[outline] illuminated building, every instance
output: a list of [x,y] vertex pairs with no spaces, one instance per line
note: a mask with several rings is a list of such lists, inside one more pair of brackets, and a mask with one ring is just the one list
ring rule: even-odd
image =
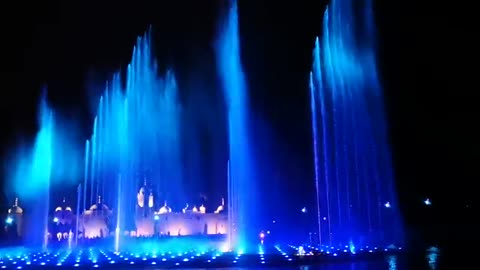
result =
[[[137,201],[136,201],[134,221],[135,225],[135,229],[131,231],[126,231],[121,234],[136,237],[169,236],[204,235],[208,235],[227,234],[228,220],[225,211],[224,199],[214,212],[207,212],[206,208],[202,203],[199,207],[195,206],[190,208],[188,204],[178,212],[173,211],[165,200],[159,208],[155,203],[156,199],[152,190],[145,179],[144,184],[138,191],[136,195]],[[103,204],[99,196],[97,203],[93,205],[80,216],[79,223],[79,238],[85,237],[89,239],[106,237],[113,234],[111,221],[113,212],[107,205]],[[74,216],[69,214],[66,208],[57,208],[55,212],[61,213],[70,217]],[[73,220],[64,220],[62,215],[62,222],[73,224]]]

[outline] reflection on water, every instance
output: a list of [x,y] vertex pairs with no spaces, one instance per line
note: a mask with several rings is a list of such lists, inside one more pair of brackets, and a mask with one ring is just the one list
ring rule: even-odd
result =
[[438,263],[439,249],[435,247],[430,247],[432,248],[427,249],[427,253],[426,256],[429,268],[432,270],[433,270],[437,269]]
[[391,270],[397,270],[397,256],[388,256],[387,259],[388,265],[388,269]]
[[[271,268],[253,267],[243,267],[221,268],[209,268],[204,270],[262,270],[266,269],[273,270],[409,270],[413,269],[418,270],[434,270],[439,269],[438,265],[438,261],[440,253],[439,249],[435,247],[429,247],[424,254],[420,254],[421,262],[417,261],[418,256],[411,255],[407,256],[390,255],[383,260],[364,261],[339,263],[329,263],[314,265],[307,265],[296,267],[275,267]],[[199,267],[194,270],[203,270]],[[191,270],[189,269],[181,269],[184,270]],[[422,265],[418,265],[419,262]]]

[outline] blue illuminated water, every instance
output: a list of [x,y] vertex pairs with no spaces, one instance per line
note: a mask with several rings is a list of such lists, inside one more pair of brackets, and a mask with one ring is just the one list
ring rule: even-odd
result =
[[[52,166],[54,147],[54,124],[53,113],[48,106],[45,99],[42,99],[40,110],[40,128],[35,139],[35,143],[31,155],[30,159],[26,165],[25,171],[20,171],[22,179],[21,183],[24,187],[16,189],[26,192],[31,196],[25,196],[28,202],[36,201],[37,208],[33,209],[26,224],[28,224],[28,231],[25,235],[27,245],[39,245],[39,243],[46,245],[43,240],[46,235],[48,223],[49,194],[51,182]],[[27,191],[24,189],[34,189],[36,190]],[[37,200],[43,197],[43,200]]]
[[[99,201],[104,202],[114,210],[114,216],[109,219],[109,234],[116,236],[108,248],[117,251],[140,248],[141,244],[124,245],[122,241],[128,241],[128,237],[120,237],[126,231],[135,231],[135,199],[140,186],[147,185],[146,192],[155,195],[155,211],[166,202],[174,209],[181,209],[187,201],[181,158],[181,108],[179,104],[177,84],[173,72],[169,71],[160,74],[151,51],[150,32],[137,40],[131,61],[124,72],[118,72],[106,85],[98,101],[90,137],[82,146],[84,162],[76,168],[78,154],[71,151],[65,135],[69,130],[62,126],[43,100],[40,113],[40,126],[34,145],[18,155],[12,175],[13,192],[22,198],[29,209],[29,219],[37,221],[28,225],[27,243],[38,245],[43,242],[48,220],[50,186],[58,179],[65,181],[84,179],[78,190],[77,215]],[[393,182],[392,169],[387,139],[382,92],[376,72],[374,37],[370,1],[365,0],[363,11],[355,15],[351,0],[335,0],[325,12],[323,38],[315,40],[314,59],[309,83],[311,95],[312,129],[318,210],[317,214],[319,238],[322,247],[338,247],[350,254],[356,254],[360,248],[402,243],[402,230]],[[257,253],[260,218],[262,199],[258,191],[259,181],[253,155],[248,88],[241,60],[237,1],[231,1],[227,14],[221,24],[216,44],[216,57],[219,80],[227,110],[228,158],[225,162],[228,185],[228,205],[230,244],[237,251]],[[194,242],[184,241],[182,247],[186,249]],[[143,249],[153,247],[147,243]]]
[[315,40],[314,59],[310,82],[310,87],[312,94],[312,121],[314,139],[315,171],[318,202],[318,218],[320,243],[328,245],[348,245],[353,248],[358,245],[385,244],[400,244],[403,239],[399,208],[397,204],[390,153],[387,135],[383,96],[376,70],[375,46],[371,0],[356,1],[346,0],[332,0],[324,14],[322,39]]
[[140,186],[147,182],[148,191],[154,194],[156,199],[155,204],[157,209],[166,201],[170,206],[180,208],[186,204],[181,175],[180,146],[180,107],[177,98],[177,84],[173,73],[169,71],[160,76],[151,51],[150,36],[148,32],[144,37],[138,38],[131,61],[126,70],[126,78],[122,80],[120,73],[115,74],[112,80],[108,82],[102,95],[99,100],[91,138],[85,143],[85,179],[83,208],[86,209],[97,202],[99,198],[115,208],[116,213],[114,229],[122,231],[134,229],[135,198]]
[[79,171],[79,167],[75,165],[79,163],[78,153],[71,143],[71,138],[68,130],[64,130],[65,127],[60,119],[53,112],[48,105],[45,91],[41,99],[38,116],[38,130],[32,145],[25,143],[14,149],[13,154],[7,165],[6,175],[9,179],[7,189],[11,195],[15,196],[20,198],[20,204],[25,205],[36,206],[28,209],[28,215],[23,221],[15,220],[16,224],[24,223],[21,225],[28,229],[22,231],[25,239],[24,243],[29,246],[45,246],[48,221],[50,190],[51,186],[64,184],[74,180]]
[[256,216],[260,206],[257,202],[259,198],[256,192],[257,186],[255,175],[255,169],[253,163],[249,117],[249,109],[248,94],[244,71],[241,65],[239,31],[238,11],[236,1],[230,1],[228,13],[221,26],[216,45],[217,68],[227,108],[228,133],[229,145],[229,190],[230,202],[229,207],[232,217],[231,221],[233,241],[234,246],[239,249],[244,249],[250,243],[257,242],[259,229]]

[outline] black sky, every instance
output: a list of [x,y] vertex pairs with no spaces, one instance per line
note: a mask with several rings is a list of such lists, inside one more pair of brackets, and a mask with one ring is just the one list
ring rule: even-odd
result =
[[[91,119],[88,93],[85,89],[128,63],[134,39],[152,25],[157,36],[155,46],[157,57],[163,65],[172,65],[178,71],[181,82],[201,81],[202,85],[209,85],[216,74],[200,67],[213,65],[212,45],[223,1],[153,1],[149,4],[122,1],[45,1],[9,5],[2,8],[1,20],[2,38],[0,109],[2,152],[8,151],[19,134],[32,135],[35,130],[36,108],[42,85],[48,85],[49,99],[55,108],[73,117],[81,117],[87,135]],[[427,196],[438,203],[436,207],[462,218],[467,203],[473,208],[475,193],[474,180],[480,179],[476,166],[479,160],[478,112],[468,87],[460,84],[451,84],[442,75],[452,68],[440,59],[444,46],[438,45],[445,30],[440,26],[419,7],[407,8],[394,1],[377,1],[376,16],[380,37],[379,67],[383,77],[391,129],[393,150],[402,205],[414,221],[422,212],[421,201]],[[311,52],[315,36],[321,33],[321,24],[324,5],[323,1],[241,1],[240,8],[243,62],[253,94],[255,106],[269,116],[274,128],[299,156],[306,156],[305,160],[309,161],[310,145],[303,140],[309,133],[306,80],[311,63]]]

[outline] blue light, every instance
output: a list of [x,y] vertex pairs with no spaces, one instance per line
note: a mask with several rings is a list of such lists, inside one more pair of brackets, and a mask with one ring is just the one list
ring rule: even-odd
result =
[[218,34],[215,46],[217,69],[227,110],[227,125],[229,153],[228,170],[228,180],[227,187],[229,200],[235,201],[234,207],[228,211],[237,221],[235,235],[231,232],[234,246],[248,246],[257,242],[254,238],[258,231],[259,227],[257,215],[260,211],[259,206],[263,205],[257,201],[262,197],[258,193],[258,182],[256,178],[256,172],[251,139],[249,113],[250,109],[248,92],[246,79],[242,64],[241,57],[239,26],[237,1],[233,0],[223,21]]
[[[329,2],[323,18],[322,38],[317,38],[314,45],[312,69],[309,78],[314,158],[315,178],[317,201],[317,234],[321,245],[328,243],[335,246],[347,242],[401,243],[403,239],[403,231],[400,212],[396,204],[396,195],[385,113],[383,91],[381,87],[376,65],[375,40],[371,0],[359,0],[363,8],[358,13],[355,7],[357,1],[349,0],[334,0]],[[389,211],[381,211],[385,206]],[[377,228],[371,232],[368,228]],[[353,212],[362,213],[354,216]]]
[[432,204],[431,203],[430,198],[429,200],[428,198],[424,200],[424,204],[428,206]]
[[[321,243],[346,243],[352,239],[356,244],[367,228],[378,228],[378,235],[395,236],[395,215],[396,207],[386,212],[380,209],[386,198],[391,199],[383,205],[387,208],[396,205],[388,146],[386,139],[382,95],[376,72],[373,42],[354,39],[353,27],[343,27],[354,22],[351,1],[334,1],[327,8],[324,20],[324,39],[315,41],[314,62],[309,84],[312,95],[312,127],[323,126],[314,132],[315,162],[315,180],[317,187],[317,204],[326,208],[308,209],[313,212],[318,209],[318,235]],[[150,38],[149,33],[138,40],[124,80],[120,78],[120,72],[110,81],[99,101],[91,137],[85,144],[84,188],[89,190],[90,198],[84,198],[84,209],[96,202],[96,194],[115,202],[115,250],[119,251],[120,235],[132,220],[124,220],[133,215],[133,207],[127,207],[130,199],[136,195],[133,187],[139,179],[133,179],[140,168],[161,167],[151,175],[176,196],[183,197],[181,182],[180,131],[182,117],[175,78],[170,71],[160,77],[151,52]],[[234,235],[234,250],[254,252],[251,239],[257,243],[258,223],[254,213],[260,197],[255,191],[257,182],[250,123],[247,85],[241,62],[237,6],[234,2],[222,27],[216,50],[221,83],[227,108],[229,156],[233,174],[229,179],[230,194],[238,202],[230,213],[239,219],[238,235]],[[46,104],[44,98],[41,105],[40,126],[35,143],[19,163],[13,174],[25,172],[26,189],[20,191],[33,202],[40,195],[49,201],[48,190],[56,177],[64,174],[56,170],[64,169],[58,158],[63,152],[58,142],[64,142],[60,123]],[[29,234],[43,240],[48,219],[43,211],[48,208],[39,207],[35,217],[42,217]],[[130,260],[121,253],[98,250],[99,261],[113,263]],[[84,263],[86,257],[76,250],[64,256],[59,251],[55,256],[62,256],[59,264]],[[47,265],[59,262],[50,253],[39,253],[32,255],[34,264]],[[143,262],[157,256],[143,253]],[[15,176],[15,189],[24,184]],[[167,166],[157,160],[166,160],[165,156],[172,160]],[[10,224],[15,221],[8,216],[5,223]],[[98,186],[107,186],[106,191],[100,191]],[[377,230],[367,236],[376,237]],[[365,24],[369,24],[371,18],[367,16]],[[384,228],[394,228],[386,234]],[[303,207],[300,212],[307,213],[307,208]],[[53,222],[58,223],[60,218],[54,217]],[[370,38],[374,35],[363,29]],[[71,145],[66,139],[65,147]],[[429,198],[423,203],[431,204]],[[225,256],[232,258],[228,251]],[[260,238],[266,237],[262,231]],[[97,259],[89,259],[95,264]],[[154,215],[155,221],[161,218]],[[9,258],[12,264],[18,263]]]

